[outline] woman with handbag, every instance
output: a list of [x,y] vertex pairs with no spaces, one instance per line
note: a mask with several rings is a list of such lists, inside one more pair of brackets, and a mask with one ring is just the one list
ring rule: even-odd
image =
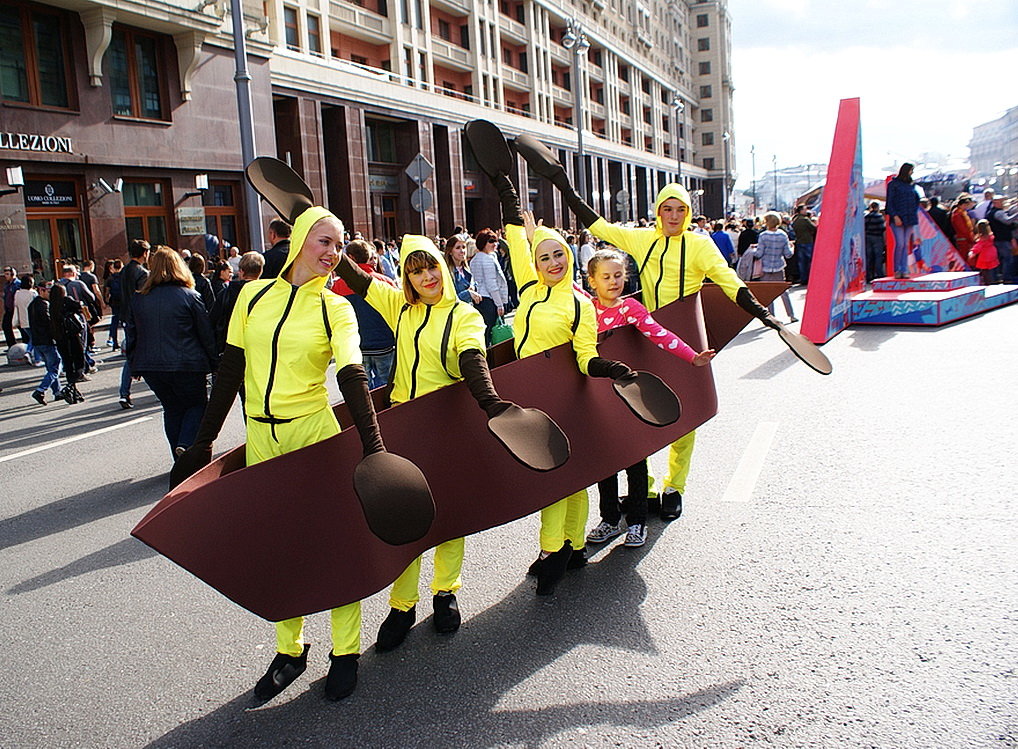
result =
[[477,252],[470,262],[470,266],[477,292],[481,299],[476,305],[485,323],[484,337],[486,346],[492,345],[491,331],[500,318],[504,315],[509,298],[507,280],[495,255],[499,239],[491,229],[484,229],[475,236]]
[[[760,264],[761,273],[760,280],[765,281],[785,281],[784,271],[787,259],[791,257],[792,253],[787,234],[780,230],[781,218],[777,212],[769,212],[764,215],[765,230],[759,234],[756,246],[748,251]],[[797,322],[788,293],[784,291],[780,296],[791,322]],[[768,305],[768,312],[773,316],[774,308],[774,301]]]

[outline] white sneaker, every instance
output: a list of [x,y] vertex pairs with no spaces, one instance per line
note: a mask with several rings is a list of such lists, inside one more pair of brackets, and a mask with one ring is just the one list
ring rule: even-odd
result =
[[646,543],[647,533],[646,525],[642,524],[635,524],[628,527],[626,537],[622,546],[633,548],[642,546]]
[[616,524],[612,524],[602,520],[586,537],[587,542],[592,543],[603,543],[622,534],[627,530],[623,519]]

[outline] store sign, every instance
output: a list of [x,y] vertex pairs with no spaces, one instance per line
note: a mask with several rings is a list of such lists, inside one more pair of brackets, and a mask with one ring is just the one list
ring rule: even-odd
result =
[[198,208],[182,207],[176,209],[178,225],[178,233],[181,235],[204,235],[206,231],[205,214],[204,208]]
[[0,149],[41,152],[56,153],[73,153],[71,138],[67,137],[24,133],[4,132],[0,131]]
[[463,177],[463,188],[464,192],[468,193],[472,193],[477,192],[478,188],[476,181],[472,178],[468,177]]
[[27,180],[24,186],[24,199],[26,207],[77,207],[76,184],[72,181],[57,181]]
[[374,192],[399,193],[399,181],[397,176],[393,175],[368,175],[369,192]]

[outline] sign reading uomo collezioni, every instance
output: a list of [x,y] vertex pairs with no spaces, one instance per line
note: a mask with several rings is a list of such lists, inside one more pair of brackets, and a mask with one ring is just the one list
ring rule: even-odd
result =
[[0,130],[0,149],[56,153],[73,153],[70,137],[24,133],[6,132]]
[[38,180],[27,180],[24,187],[24,199],[26,207],[73,207],[77,205],[75,185],[74,181]]

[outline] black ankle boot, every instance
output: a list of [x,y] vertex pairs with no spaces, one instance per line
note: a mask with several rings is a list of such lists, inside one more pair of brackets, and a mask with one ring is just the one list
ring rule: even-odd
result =
[[461,618],[456,598],[453,593],[445,593],[433,596],[433,604],[434,610],[433,623],[437,633],[446,634],[455,632],[460,628]]
[[393,607],[379,629],[376,644],[376,651],[383,652],[393,650],[402,644],[416,620],[416,606],[404,612]]
[[582,546],[577,549],[572,549],[567,565],[567,570],[573,570],[582,568],[588,563],[585,546]]
[[278,695],[306,670],[306,662],[310,645],[306,644],[301,655],[296,657],[280,653],[277,653],[264,676],[257,683],[254,690],[255,697],[261,700],[266,701]]
[[331,663],[325,686],[326,698],[331,701],[338,701],[352,694],[357,684],[358,661],[359,655],[355,653],[338,656],[330,653],[329,658]]
[[567,542],[561,549],[540,560],[536,574],[538,582],[537,589],[537,595],[549,595],[553,593],[555,587],[565,573],[573,550]]
[[682,494],[674,490],[667,491],[661,495],[661,501],[660,516],[662,520],[669,522],[674,520],[681,516],[682,512]]

